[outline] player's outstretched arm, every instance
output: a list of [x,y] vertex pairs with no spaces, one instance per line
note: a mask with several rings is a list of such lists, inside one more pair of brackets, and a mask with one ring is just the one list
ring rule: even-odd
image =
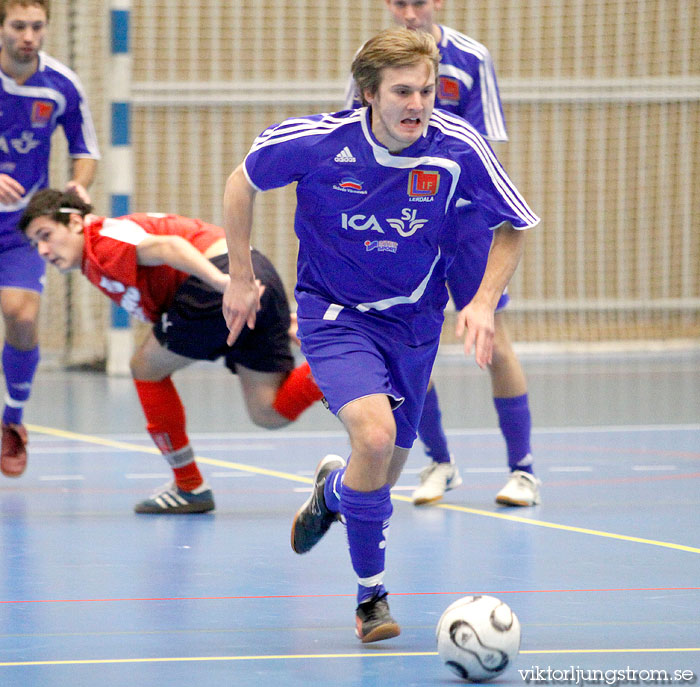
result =
[[260,291],[256,282],[250,253],[250,237],[252,229],[253,210],[256,191],[249,183],[241,163],[227,179],[224,195],[223,222],[228,248],[230,282],[224,293],[223,304],[223,314],[230,333],[226,343],[232,345],[245,325],[252,329],[255,325],[256,313],[259,308]]
[[224,274],[214,265],[196,248],[183,237],[178,235],[147,235],[136,247],[138,264],[146,266],[167,265],[178,270],[197,277],[219,292],[223,294],[229,282],[228,276]]
[[495,333],[494,314],[497,303],[510,280],[521,258],[524,246],[525,231],[515,229],[508,221],[495,229],[487,264],[480,286],[471,302],[457,314],[456,335],[460,338],[465,335],[464,346],[465,354],[469,356],[474,348],[476,363],[483,369],[492,362],[493,342]]

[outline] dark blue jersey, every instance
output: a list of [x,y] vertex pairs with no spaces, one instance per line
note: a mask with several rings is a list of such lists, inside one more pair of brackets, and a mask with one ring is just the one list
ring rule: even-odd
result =
[[391,154],[372,135],[369,108],[289,119],[264,131],[255,141],[243,164],[249,181],[257,190],[266,190],[297,182],[297,207],[294,227],[300,242],[296,294],[299,317],[347,318],[356,320],[361,315],[394,329],[404,342],[424,342],[439,335],[446,300],[445,271],[455,246],[453,212],[459,206],[472,205],[486,228],[493,228],[505,222],[522,229],[534,226],[539,221],[512,184],[483,138],[461,118],[435,110],[423,137],[397,155]]
[[74,72],[52,57],[40,51],[38,69],[22,86],[0,71],[0,172],[15,178],[25,189],[26,193],[18,202],[10,205],[0,203],[0,232],[12,231],[34,192],[48,185],[49,160],[52,134],[59,125],[64,129],[71,157],[100,158],[93,122],[80,81]]

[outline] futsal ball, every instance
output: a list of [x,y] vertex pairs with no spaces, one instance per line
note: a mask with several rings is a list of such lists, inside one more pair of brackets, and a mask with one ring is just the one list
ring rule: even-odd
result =
[[520,647],[520,625],[516,616],[507,604],[495,597],[483,595],[463,597],[450,605],[441,616],[436,629],[437,646],[439,655],[448,668],[461,678],[474,682],[487,681],[501,674],[518,655]]

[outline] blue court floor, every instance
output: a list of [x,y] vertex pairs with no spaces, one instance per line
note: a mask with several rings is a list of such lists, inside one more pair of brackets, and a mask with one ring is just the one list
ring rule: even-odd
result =
[[349,452],[342,428],[320,405],[309,410],[296,425],[280,432],[257,430],[245,419],[236,378],[209,366],[181,372],[175,379],[187,409],[192,442],[218,504],[213,514],[182,516],[136,516],[131,507],[170,477],[168,468],[148,439],[131,381],[85,372],[41,371],[25,417],[30,429],[30,465],[22,479],[0,481],[0,686],[5,687],[128,687],[135,685],[259,686],[346,685],[380,686],[461,684],[437,659],[434,631],[441,611],[460,596],[482,592],[500,597],[514,609],[522,625],[522,651],[511,668],[492,684],[569,683],[563,670],[638,671],[635,684],[647,684],[644,671],[666,671],[667,677],[652,684],[696,684],[700,669],[700,353],[559,359],[525,358],[533,410],[536,471],[542,482],[543,505],[527,509],[500,508],[492,500],[506,479],[505,452],[491,404],[487,376],[462,360],[442,355],[435,372],[451,446],[465,483],[434,507],[414,508],[409,498],[426,458],[417,442],[397,488],[386,562],[392,612],[403,630],[398,638],[363,647],[353,635],[355,583],[341,525],[335,525],[314,550],[301,557],[291,551],[289,538],[292,515],[308,495],[314,467],[323,454]]

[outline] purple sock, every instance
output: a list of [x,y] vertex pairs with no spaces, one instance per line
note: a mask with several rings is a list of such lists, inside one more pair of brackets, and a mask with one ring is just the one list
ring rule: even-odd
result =
[[340,511],[345,519],[349,549],[353,568],[358,577],[357,604],[387,593],[383,583],[384,574],[386,542],[385,535],[393,509],[390,494],[390,488],[388,484],[378,490],[370,492],[358,492],[343,484],[341,490]]
[[333,471],[327,475],[324,485],[324,498],[327,508],[331,511],[336,513],[340,511],[340,502],[342,483],[342,479],[346,470],[346,466]]
[[7,389],[7,393],[2,421],[7,424],[21,424],[24,406],[30,395],[31,385],[39,360],[39,347],[26,351],[18,350],[5,341],[2,353],[2,363]]
[[506,441],[509,467],[511,471],[518,470],[533,473],[530,442],[531,426],[531,418],[527,393],[521,396],[510,398],[494,398],[494,403],[498,414],[500,427]]
[[425,399],[423,409],[418,428],[418,435],[425,447],[426,454],[435,462],[450,462],[450,455],[446,437],[442,425],[441,414],[435,385],[427,393]]

